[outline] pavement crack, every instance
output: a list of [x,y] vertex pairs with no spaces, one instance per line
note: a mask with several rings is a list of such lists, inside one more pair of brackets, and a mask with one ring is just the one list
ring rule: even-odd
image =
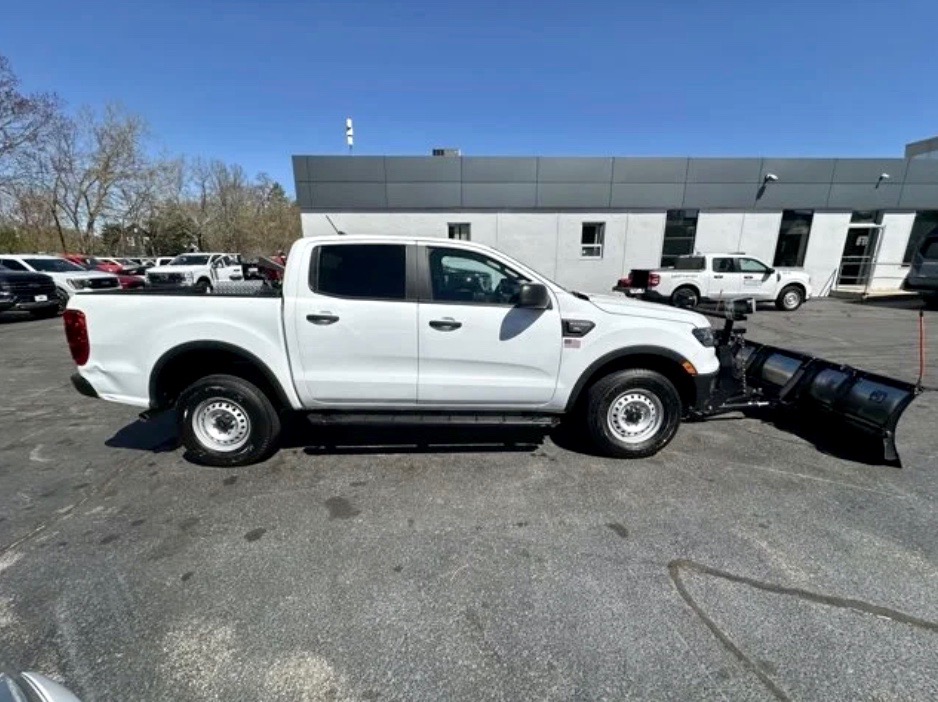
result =
[[728,650],[747,668],[754,673],[772,694],[782,702],[790,702],[791,698],[765,671],[763,666],[749,657],[691,596],[682,577],[682,571],[688,571],[701,575],[714,577],[774,594],[794,597],[806,601],[884,618],[934,633],[938,633],[938,623],[886,607],[851,598],[847,598],[769,583],[731,573],[687,559],[676,559],[667,564],[669,575],[679,595],[709,629],[722,645]]

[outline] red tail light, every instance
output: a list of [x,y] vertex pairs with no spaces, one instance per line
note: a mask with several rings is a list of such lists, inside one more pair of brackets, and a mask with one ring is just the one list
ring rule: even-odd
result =
[[620,278],[617,284],[618,287],[628,288],[632,286],[632,281],[631,274],[623,278]]
[[660,282],[660,275],[656,273],[650,273],[648,277],[648,287],[656,287]]
[[90,353],[90,348],[85,315],[80,310],[66,309],[63,316],[66,338],[73,359],[77,366],[82,366],[87,363]]

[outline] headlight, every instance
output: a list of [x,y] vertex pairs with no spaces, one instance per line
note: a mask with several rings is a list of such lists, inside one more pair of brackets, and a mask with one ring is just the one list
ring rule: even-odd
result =
[[706,327],[694,328],[692,332],[696,339],[705,347],[712,347],[716,344],[712,327],[708,326]]
[[185,273],[184,271],[184,277],[186,281],[191,283],[192,282],[194,278],[194,274],[190,271],[186,271]]
[[89,281],[86,279],[68,278],[67,282],[69,286],[77,290],[83,289],[89,287]]

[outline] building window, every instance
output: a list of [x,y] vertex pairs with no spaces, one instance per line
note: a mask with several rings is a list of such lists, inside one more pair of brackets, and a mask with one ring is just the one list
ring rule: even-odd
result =
[[603,254],[605,223],[601,222],[585,223],[582,224],[581,239],[581,257],[586,258],[602,258]]
[[919,247],[925,236],[938,228],[938,211],[922,211],[916,213],[915,218],[902,262],[905,265],[909,265],[915,252]]
[[458,240],[469,241],[471,238],[471,223],[448,223],[448,238],[452,240]]
[[778,267],[803,267],[814,214],[812,210],[785,210],[783,212],[773,264]]
[[661,267],[673,266],[677,257],[694,253],[696,232],[698,219],[698,210],[683,210],[667,210],[661,261]]

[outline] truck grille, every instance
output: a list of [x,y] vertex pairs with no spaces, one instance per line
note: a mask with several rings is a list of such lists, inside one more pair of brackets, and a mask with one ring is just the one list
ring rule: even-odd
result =
[[119,287],[119,280],[116,278],[89,278],[88,281],[90,289],[106,289]]
[[44,281],[6,281],[2,286],[3,289],[13,294],[18,302],[32,302],[37,295],[45,295],[53,300],[56,293],[55,285],[52,281],[48,279]]
[[156,273],[148,272],[147,277],[149,282],[153,285],[183,285],[185,282],[185,276],[180,273]]

